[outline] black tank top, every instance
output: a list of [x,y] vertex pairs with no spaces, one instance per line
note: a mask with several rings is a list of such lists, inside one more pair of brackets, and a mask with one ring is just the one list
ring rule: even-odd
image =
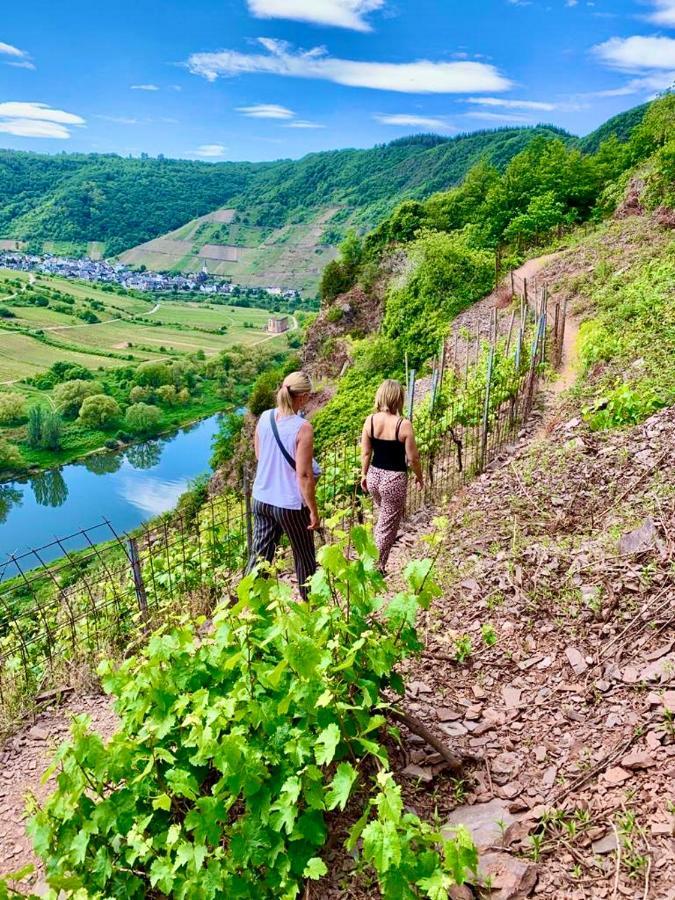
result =
[[407,471],[405,451],[405,444],[399,438],[399,431],[404,419],[399,418],[396,426],[395,439],[376,438],[374,434],[374,416],[371,416],[371,440],[373,451],[372,466],[383,470],[403,472]]

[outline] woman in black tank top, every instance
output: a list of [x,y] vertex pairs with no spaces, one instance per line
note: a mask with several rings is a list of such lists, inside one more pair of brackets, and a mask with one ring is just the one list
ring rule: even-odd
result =
[[384,573],[391,549],[396,539],[399,526],[405,510],[409,466],[413,469],[419,488],[423,487],[423,478],[419,454],[416,444],[412,424],[403,418],[404,390],[399,381],[387,380],[378,389],[375,400],[376,412],[368,418],[364,424],[362,435],[362,474],[361,485],[366,492],[371,494],[378,512],[375,539],[380,555],[380,568]]

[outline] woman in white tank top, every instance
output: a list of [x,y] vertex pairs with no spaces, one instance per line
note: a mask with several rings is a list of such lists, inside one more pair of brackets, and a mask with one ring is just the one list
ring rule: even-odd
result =
[[277,395],[277,409],[265,411],[259,418],[255,436],[255,450],[258,463],[253,489],[254,534],[252,551],[246,571],[252,570],[260,560],[272,561],[283,533],[287,533],[292,546],[299,589],[303,599],[307,599],[307,582],[317,569],[313,533],[320,525],[315,492],[316,476],[313,461],[313,428],[299,414],[309,400],[312,388],[310,378],[304,372],[294,372],[286,377]]

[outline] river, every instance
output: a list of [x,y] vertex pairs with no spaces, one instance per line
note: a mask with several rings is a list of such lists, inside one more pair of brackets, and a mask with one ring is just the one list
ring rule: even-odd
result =
[[[173,508],[181,495],[196,476],[208,472],[212,438],[218,429],[220,416],[216,415],[183,429],[172,435],[129,447],[123,451],[90,456],[78,462],[0,485],[0,580],[5,559],[12,554],[20,555],[31,549],[45,547],[57,538],[67,538],[85,528],[92,528],[90,538],[94,542],[111,538],[111,531],[101,524],[107,519],[118,533],[133,529],[148,520]],[[86,546],[86,538],[72,537],[64,544],[68,552]],[[60,547],[48,547],[41,556],[44,561],[63,555]],[[39,564],[33,556],[27,567]]]

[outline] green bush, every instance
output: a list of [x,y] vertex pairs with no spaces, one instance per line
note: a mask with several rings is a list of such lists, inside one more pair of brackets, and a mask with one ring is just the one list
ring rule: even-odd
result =
[[26,467],[25,462],[18,448],[3,438],[0,438],[0,472],[18,472],[23,471]]
[[404,572],[407,586],[391,600],[376,567],[377,552],[366,530],[356,527],[351,536],[352,553],[346,555],[347,541],[322,548],[309,603],[296,604],[283,583],[249,575],[238,585],[238,602],[217,608],[209,635],[198,637],[192,621],[154,634],[139,657],[125,661],[117,671],[105,663],[101,670],[104,687],[116,696],[120,729],[106,745],[81,716],[73,724],[71,742],[60,749],[54,766],[58,771],[56,792],[33,817],[29,830],[51,880],[86,890],[88,897],[140,898],[154,896],[288,900],[298,897],[304,879],[319,880],[328,870],[321,857],[328,838],[331,811],[354,807],[347,847],[375,877],[384,898],[425,897],[439,900],[477,868],[477,854],[465,829],[448,838],[407,810],[389,769],[385,738],[396,733],[387,725],[388,695],[403,692],[404,683],[395,666],[422,646],[414,626],[418,610],[427,608],[439,590],[430,576],[431,560],[410,563]]
[[158,430],[161,422],[162,416],[161,410],[157,407],[146,403],[139,403],[129,406],[125,415],[125,426],[134,434],[146,435],[154,433]]
[[276,394],[282,381],[284,376],[282,370],[275,368],[267,371],[258,376],[248,398],[248,408],[251,413],[256,416],[261,415],[265,410],[276,407]]
[[57,385],[54,390],[54,400],[59,411],[64,417],[74,419],[78,414],[84,400],[88,397],[103,394],[103,389],[101,383],[80,379],[76,379]]
[[412,365],[418,365],[433,356],[438,350],[440,340],[446,335],[449,322],[467,305],[490,291],[494,283],[494,257],[492,253],[472,248],[463,234],[449,234],[425,231],[411,246],[408,252],[412,265],[403,283],[394,283],[388,293],[383,327],[385,334],[397,341],[403,350],[407,351]]
[[87,427],[97,429],[104,429],[112,427],[119,418],[121,414],[120,406],[114,398],[103,394],[97,394],[85,398],[80,409],[79,416],[79,420],[81,424]]
[[11,393],[0,393],[0,425],[8,425],[17,424],[25,420],[26,414],[26,402],[23,396],[19,394],[10,392]]

